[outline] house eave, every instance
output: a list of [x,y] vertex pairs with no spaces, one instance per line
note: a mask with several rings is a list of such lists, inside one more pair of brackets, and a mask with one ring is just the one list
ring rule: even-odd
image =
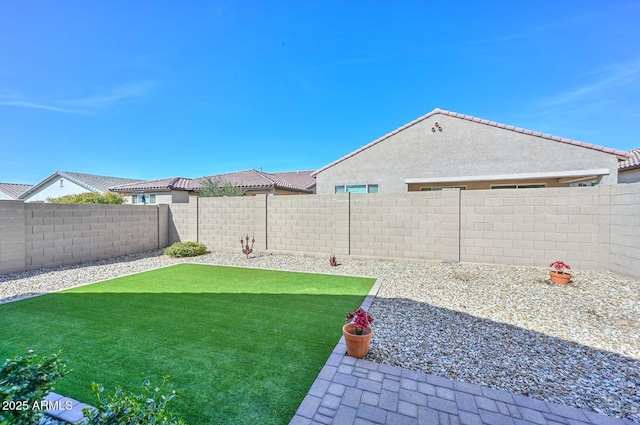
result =
[[556,178],[560,179],[579,178],[585,178],[591,176],[597,177],[610,174],[610,169],[602,168],[604,169],[575,170],[567,171],[547,172],[508,174],[473,176],[437,177],[411,178],[405,179],[405,184],[422,183],[455,183],[464,182],[487,181],[507,181],[531,179],[545,179]]

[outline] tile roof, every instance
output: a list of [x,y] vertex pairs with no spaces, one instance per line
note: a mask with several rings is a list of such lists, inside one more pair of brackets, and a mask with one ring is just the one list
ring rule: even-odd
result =
[[30,189],[34,185],[28,184],[4,183],[0,183],[0,192],[4,193],[13,199],[17,200],[20,194]]
[[273,177],[277,184],[285,186],[303,188],[309,190],[314,190],[316,183],[316,179],[312,176],[313,170],[306,170],[302,171],[283,172],[271,173],[264,173]]
[[182,190],[191,190],[191,185],[192,179],[180,177],[175,177],[171,178],[145,181],[140,181],[132,183],[119,185],[110,187],[110,190],[116,192],[125,192],[151,190],[169,190],[173,189]]
[[111,186],[141,181],[142,180],[136,179],[124,178],[89,174],[63,171],[57,171],[39,183],[24,192],[19,196],[22,200],[30,194],[51,183],[51,181],[61,178],[65,178],[70,181],[77,184],[90,191],[104,193],[108,191]]
[[[242,171],[211,176],[208,178],[217,179],[230,183],[234,186],[240,187],[246,190],[277,189],[302,192],[305,193],[313,193],[313,189],[315,185],[315,179],[311,176],[312,170],[308,170],[296,172],[288,172],[268,173],[252,169]],[[206,177],[194,180],[194,188],[196,191]]]
[[628,156],[628,159],[619,163],[619,170],[623,171],[624,170],[632,170],[630,169],[640,168],[640,148],[636,148],[627,152]]
[[628,157],[628,153],[623,151],[604,147],[569,139],[542,133],[496,122],[450,111],[442,110],[437,108],[427,114],[412,121],[385,135],[362,147],[315,171],[312,175],[313,176],[385,140],[405,130],[410,127],[419,123],[437,114],[445,115],[473,122],[537,137],[600,151],[618,156],[620,160]]
[[193,179],[177,177],[148,181],[144,181],[128,184],[113,186],[111,190],[117,192],[131,192],[149,190],[184,190],[197,191],[206,178],[228,182],[233,185],[248,190],[278,189],[308,193],[313,193],[315,186],[315,178],[311,177],[312,170],[270,173],[250,169],[242,171],[208,176]]

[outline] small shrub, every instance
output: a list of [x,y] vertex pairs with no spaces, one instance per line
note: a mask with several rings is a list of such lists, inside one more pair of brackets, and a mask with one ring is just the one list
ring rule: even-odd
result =
[[55,380],[66,375],[70,372],[66,367],[66,363],[56,353],[39,359],[30,349],[26,356],[16,356],[6,360],[0,369],[0,424],[37,424],[47,408],[42,403],[47,394],[54,389],[53,384]]
[[187,241],[183,242],[177,242],[172,245],[164,250],[164,254],[169,256],[180,257],[190,257],[202,255],[206,253],[207,249],[205,245],[203,244],[192,241]]
[[337,259],[335,255],[336,254],[332,254],[329,259],[329,261],[330,265],[334,267],[338,265]]
[[103,386],[94,382],[91,387],[98,400],[96,409],[85,408],[83,413],[88,425],[104,425],[119,424],[136,425],[141,424],[176,425],[185,425],[184,421],[176,417],[167,408],[168,403],[178,396],[175,390],[171,391],[168,395],[161,392],[169,377],[164,377],[162,384],[158,387],[152,388],[150,382],[146,379],[142,384],[142,393],[134,395],[124,390],[120,387],[116,387],[116,392],[112,394],[104,394],[105,390]]

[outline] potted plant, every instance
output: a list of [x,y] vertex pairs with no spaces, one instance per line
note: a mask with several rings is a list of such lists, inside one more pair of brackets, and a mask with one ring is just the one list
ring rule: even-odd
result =
[[374,321],[373,317],[368,312],[361,308],[360,308],[348,314],[345,319],[348,323],[343,326],[343,335],[344,335],[347,348],[347,355],[357,358],[363,358],[368,352],[373,332],[370,326]]
[[571,267],[563,261],[558,260],[550,263],[550,275],[552,282],[559,284],[568,284],[572,276],[567,270],[571,270]]

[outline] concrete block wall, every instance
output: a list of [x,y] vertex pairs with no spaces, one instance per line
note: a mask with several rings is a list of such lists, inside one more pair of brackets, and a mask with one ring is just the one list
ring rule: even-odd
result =
[[355,256],[417,260],[441,261],[444,257],[443,232],[443,192],[413,192],[415,193],[389,194],[351,195],[350,253]]
[[181,241],[198,241],[198,197],[193,196],[189,198],[189,202],[172,204],[168,204],[168,233],[169,245]]
[[508,189],[484,191],[461,191],[460,241],[461,261],[470,262],[535,266],[547,266],[556,259],[563,260],[578,269],[607,269],[609,265],[609,210],[608,185],[584,188]]
[[610,186],[610,227],[611,231],[609,241],[610,247],[609,270],[616,273],[640,279],[640,182]]
[[24,271],[25,267],[25,234],[24,203],[21,201],[4,200],[0,202],[0,274]]
[[25,242],[25,266],[27,270],[45,267],[52,267],[102,259],[159,248],[158,208],[154,206],[108,205],[69,205],[47,204],[24,204]]
[[267,195],[257,195],[255,196],[199,198],[198,215],[198,240],[206,245],[210,250],[233,251],[241,252],[240,237],[244,237],[248,234],[249,238],[255,237],[254,249],[264,251],[267,245],[266,228],[266,217]]
[[345,194],[306,196],[276,196],[267,198],[267,214],[266,218],[267,226],[268,250],[278,252],[301,254],[331,254],[344,255],[349,254],[349,202],[350,194]]

